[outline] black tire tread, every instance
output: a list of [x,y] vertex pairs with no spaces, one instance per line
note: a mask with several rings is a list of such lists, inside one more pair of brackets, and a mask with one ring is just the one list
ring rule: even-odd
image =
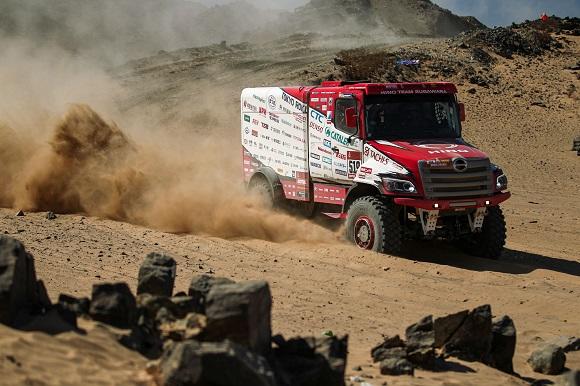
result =
[[473,242],[471,245],[471,254],[480,257],[497,260],[501,255],[505,245],[507,229],[502,209],[498,206],[488,208],[488,213],[484,221],[481,233],[474,235]]
[[[375,196],[365,196],[355,200],[351,205],[351,208],[358,203],[363,202],[370,207],[377,213],[381,223],[381,239],[377,251],[381,253],[396,254],[400,252],[402,247],[402,228],[398,218],[395,205]],[[353,232],[350,226],[347,228],[348,236],[351,241],[354,241],[354,235],[349,233]]]

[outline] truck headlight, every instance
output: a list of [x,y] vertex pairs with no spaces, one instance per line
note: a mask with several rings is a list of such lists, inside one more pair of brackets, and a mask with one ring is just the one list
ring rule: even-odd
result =
[[508,179],[506,175],[505,174],[501,174],[501,175],[497,177],[496,182],[496,188],[498,191],[502,191],[507,189],[508,185]]
[[414,194],[418,192],[415,186],[412,182],[405,180],[392,178],[388,177],[385,177],[381,180],[383,181],[383,185],[387,191],[392,192],[401,193]]

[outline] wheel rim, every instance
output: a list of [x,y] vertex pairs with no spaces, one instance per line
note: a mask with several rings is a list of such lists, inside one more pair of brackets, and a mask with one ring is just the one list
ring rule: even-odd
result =
[[363,216],[358,218],[354,226],[354,237],[356,245],[363,249],[372,249],[374,242],[375,238],[374,223],[368,216]]

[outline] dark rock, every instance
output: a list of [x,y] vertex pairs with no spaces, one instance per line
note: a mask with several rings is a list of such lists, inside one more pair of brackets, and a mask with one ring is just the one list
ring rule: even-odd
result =
[[201,313],[205,313],[205,305],[207,296],[212,287],[216,285],[225,284],[234,284],[234,281],[226,278],[216,277],[211,276],[207,275],[201,275],[199,276],[194,276],[191,281],[189,289],[188,294],[193,300],[196,305],[196,312]]
[[463,323],[469,312],[470,311],[465,310],[458,313],[453,314],[438,318],[434,319],[434,330],[435,338],[434,347],[441,348],[457,330],[461,325]]
[[47,219],[50,220],[54,220],[58,217],[52,212],[48,212],[46,216]]
[[61,294],[55,307],[57,311],[64,320],[72,326],[76,328],[77,326],[77,317],[88,314],[90,305],[90,300],[87,298],[81,298],[79,299],[65,294]]
[[0,236],[0,322],[7,325],[14,326],[21,316],[25,318],[29,314],[42,312],[46,307],[50,306],[50,301],[43,284],[37,281],[34,265],[34,259],[31,255],[27,253],[23,245],[15,239],[5,236]]
[[87,315],[89,312],[90,304],[90,300],[87,298],[76,298],[72,296],[64,294],[60,294],[57,305],[62,309],[68,310],[72,312],[77,316]]
[[423,348],[418,348],[412,351],[408,352],[406,358],[415,365],[425,369],[431,369],[435,367],[436,361],[435,351],[433,347],[421,347]]
[[204,332],[202,339],[206,341],[220,341],[224,339],[229,339],[237,343],[244,345],[254,352],[266,355],[271,349],[271,308],[272,302],[270,290],[268,283],[264,281],[255,281],[236,284],[222,284],[213,286],[207,297],[206,311],[207,321],[207,328]]
[[443,351],[448,355],[455,356],[461,359],[473,361],[483,361],[489,352],[491,347],[491,339],[492,321],[491,308],[488,304],[472,310],[465,319],[463,323],[443,347]]
[[580,338],[573,337],[567,336],[560,336],[555,338],[548,341],[547,344],[553,344],[558,346],[562,348],[565,353],[576,351],[580,351]]
[[274,362],[276,366],[280,385],[305,386],[316,386],[320,385],[331,386],[343,386],[348,348],[348,336],[340,338],[335,336],[316,338],[296,338],[286,341],[280,335],[275,339],[277,346],[273,351]]
[[20,210],[16,213],[16,215],[14,216],[21,217],[25,216],[25,215],[24,211]]
[[126,283],[103,283],[93,285],[91,302],[89,312],[91,318],[97,321],[108,324],[112,326],[125,329],[130,328],[135,321],[136,311],[136,300]]
[[[376,353],[383,350],[398,347],[405,347],[405,343],[404,342],[400,337],[399,335],[395,335],[394,337],[384,337],[384,341],[383,342],[372,349],[371,350],[371,355],[374,359],[377,354]],[[380,360],[375,360],[373,361],[377,362]]]
[[435,339],[433,321],[433,317],[429,315],[418,322],[412,325],[407,328],[405,333],[406,337],[407,352],[410,352],[416,349],[421,348],[429,348],[434,347]]
[[155,253],[151,253],[146,257],[139,270],[137,294],[147,293],[160,296],[172,296],[176,273],[176,263],[174,259],[168,256]]
[[159,363],[159,372],[160,384],[170,386],[186,386],[197,385],[202,373],[202,362],[199,354],[201,345],[193,340],[189,342],[175,344],[163,353]]
[[477,90],[475,88],[471,88],[467,90],[467,93],[472,94],[476,94]]
[[508,316],[503,316],[493,323],[492,328],[492,336],[491,349],[488,357],[486,361],[488,365],[506,373],[514,374],[513,365],[513,357],[515,353],[516,345],[516,329],[512,319]]
[[387,348],[389,349],[382,348],[378,350],[374,351],[373,360],[374,363],[384,361],[382,360],[395,357],[398,358],[406,358],[407,352],[404,347],[395,347],[393,348]]
[[414,369],[413,364],[406,359],[402,358],[391,358],[383,360],[380,364],[380,371],[382,375],[390,375],[394,376],[403,375],[414,375]]
[[[204,386],[225,386],[236,385],[269,386],[276,386],[276,380],[273,372],[267,360],[263,357],[249,351],[244,347],[233,342],[227,341],[216,343],[205,343],[199,344],[194,341],[185,342],[180,344],[193,346],[201,360],[201,365],[202,371],[199,380],[195,385]],[[199,347],[196,351],[195,347]]]
[[562,348],[552,344],[548,344],[541,347],[537,350],[533,352],[528,360],[528,363],[535,372],[552,375],[560,374],[564,369],[566,361],[566,357]]
[[567,372],[559,379],[558,386],[580,386],[580,371],[578,370],[572,370],[574,371],[569,371]]

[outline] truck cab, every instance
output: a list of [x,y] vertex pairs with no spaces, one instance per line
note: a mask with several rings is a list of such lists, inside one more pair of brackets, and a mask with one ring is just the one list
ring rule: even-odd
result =
[[360,248],[395,254],[399,252],[404,240],[440,238],[455,241],[468,251],[484,257],[495,258],[500,256],[506,239],[505,221],[499,205],[510,197],[507,187],[507,178],[499,167],[491,162],[486,154],[462,139],[462,122],[465,118],[465,107],[458,101],[456,86],[447,82],[382,84],[332,81],[314,87],[263,88],[245,89],[242,94],[242,139],[245,181],[252,189],[262,191],[272,205],[300,208],[310,214],[317,210],[332,217],[346,219],[346,236]]

